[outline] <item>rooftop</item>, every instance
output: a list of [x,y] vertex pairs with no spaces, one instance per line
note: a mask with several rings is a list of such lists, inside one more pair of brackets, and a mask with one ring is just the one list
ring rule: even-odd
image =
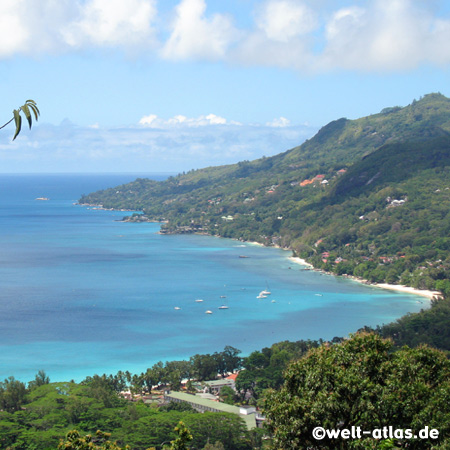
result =
[[202,398],[196,395],[179,392],[172,391],[164,396],[169,399],[171,398],[177,401],[183,401],[189,403],[198,405],[206,408],[210,408],[215,410],[218,412],[232,413],[237,415],[243,419],[248,429],[256,428],[256,419],[255,414],[245,415],[240,413],[240,407],[214,401]]

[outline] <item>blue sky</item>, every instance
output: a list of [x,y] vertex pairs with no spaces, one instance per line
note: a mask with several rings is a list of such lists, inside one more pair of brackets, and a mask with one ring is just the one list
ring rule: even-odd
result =
[[450,2],[444,0],[67,0],[2,0],[0,7],[0,65],[1,125],[10,119],[12,111],[30,97],[36,101],[41,111],[40,121],[30,130],[26,129],[12,143],[13,125],[0,131],[0,172],[175,172],[273,155],[300,144],[328,122],[341,117],[356,118],[375,113],[388,106],[404,106],[430,92],[439,92],[450,97]]

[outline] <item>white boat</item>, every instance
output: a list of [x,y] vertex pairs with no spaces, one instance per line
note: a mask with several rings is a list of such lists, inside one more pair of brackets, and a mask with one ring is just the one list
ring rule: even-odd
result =
[[199,303],[203,302],[203,299],[196,299],[195,302]]
[[212,311],[208,310],[204,313],[207,314],[212,314]]
[[323,295],[324,294],[317,293],[314,295],[322,297]]
[[47,201],[50,199],[46,197],[39,197],[34,200],[43,201]]
[[229,309],[229,307],[225,305],[223,305],[218,308],[219,309]]
[[267,295],[265,295],[261,293],[256,297],[256,298],[260,299],[267,298]]
[[260,292],[260,295],[266,295],[264,296],[271,295],[271,292],[267,290],[264,290]]
[[173,308],[176,310],[180,310],[182,308],[178,307]]
[[272,300],[271,303],[276,303],[276,300]]

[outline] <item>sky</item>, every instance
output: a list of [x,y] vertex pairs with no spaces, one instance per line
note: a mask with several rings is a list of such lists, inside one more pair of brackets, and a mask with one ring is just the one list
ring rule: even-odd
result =
[[30,131],[26,126],[15,141],[13,123],[0,130],[0,173],[52,172],[177,172],[274,155],[299,145],[331,121],[343,117],[354,119],[376,113],[388,106],[404,106],[433,91],[450,97],[450,1],[444,0],[0,0],[0,127],[12,117],[12,111],[33,98],[42,113]]

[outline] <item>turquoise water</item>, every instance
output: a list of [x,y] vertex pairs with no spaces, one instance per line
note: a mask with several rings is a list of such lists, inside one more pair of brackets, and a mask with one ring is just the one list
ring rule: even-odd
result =
[[[365,286],[343,279],[308,271],[288,259],[290,252],[206,236],[166,236],[158,234],[159,224],[138,224],[119,222],[126,213],[99,210],[73,205],[81,194],[133,180],[136,175],[0,175],[0,379],[10,376],[29,382],[39,370],[45,370],[53,381],[80,380],[89,375],[129,370],[134,373],[143,371],[158,361],[187,358],[197,353],[211,353],[232,345],[247,353],[283,340],[330,338],[346,335],[365,325],[373,326],[391,321],[409,312],[418,311],[428,303],[423,298]],[[273,294],[264,299],[256,299],[259,292],[268,287]],[[49,197],[50,201],[35,201],[41,196]],[[217,309],[225,303],[229,309]]]

